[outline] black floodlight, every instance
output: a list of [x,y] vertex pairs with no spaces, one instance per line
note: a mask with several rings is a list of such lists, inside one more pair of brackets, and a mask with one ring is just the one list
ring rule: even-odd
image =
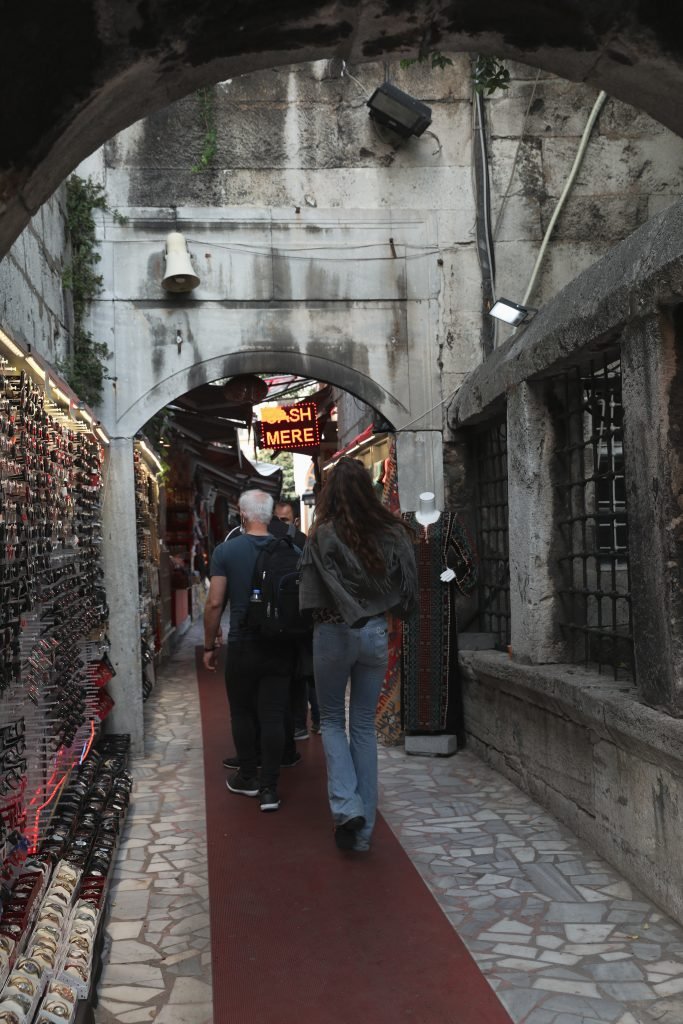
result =
[[378,123],[387,127],[404,137],[419,136],[431,125],[432,113],[430,108],[388,82],[377,87],[367,103],[370,110],[370,117]]
[[488,314],[495,318],[503,321],[511,325],[516,326],[526,321],[529,317],[538,311],[532,308],[517,304],[505,298],[500,298],[494,304]]

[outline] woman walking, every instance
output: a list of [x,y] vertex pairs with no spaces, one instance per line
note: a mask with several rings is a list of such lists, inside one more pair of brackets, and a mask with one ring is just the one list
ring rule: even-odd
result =
[[[329,472],[316,507],[316,518],[303,554],[300,605],[314,610],[313,660],[328,778],[328,790],[336,845],[343,850],[368,851],[375,821],[378,783],[375,712],[388,661],[387,611],[394,610],[404,614],[410,610],[418,590],[412,531],[380,503],[369,475],[361,462],[343,456]],[[349,735],[346,731],[345,695],[350,679]]]

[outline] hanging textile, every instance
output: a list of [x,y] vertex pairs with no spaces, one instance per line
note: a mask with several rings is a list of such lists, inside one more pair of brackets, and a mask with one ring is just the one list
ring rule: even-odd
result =
[[418,599],[415,609],[403,623],[403,723],[406,731],[434,733],[445,730],[448,710],[451,657],[450,646],[451,610],[452,588],[442,583],[439,577],[446,567],[454,517],[448,512],[443,512],[437,522],[425,527],[417,522],[413,512],[404,514],[404,519],[413,526],[419,539],[415,549],[418,569]]
[[[402,739],[401,714],[401,669],[402,623],[399,618],[388,615],[389,639],[389,652],[388,667],[379,698],[376,714],[376,727],[379,741],[386,745],[398,745]],[[382,500],[386,507],[399,516],[400,511],[397,480],[396,453],[396,440],[392,438],[389,445],[389,455],[385,461]]]

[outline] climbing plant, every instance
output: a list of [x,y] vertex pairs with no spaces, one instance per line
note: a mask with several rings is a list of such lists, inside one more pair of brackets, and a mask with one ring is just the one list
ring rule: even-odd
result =
[[474,87],[476,92],[483,95],[490,95],[497,90],[508,90],[510,81],[510,72],[499,58],[492,56],[487,56],[479,54],[474,65],[473,78]]
[[[476,92],[485,95],[490,95],[498,89],[505,90],[509,88],[510,72],[499,58],[492,56],[478,55],[473,70],[473,83]],[[444,71],[447,66],[454,64],[452,60],[436,49],[435,51],[421,53],[418,57],[401,59],[400,64],[401,68],[407,68],[417,63],[429,63],[433,69],[438,68]]]
[[101,290],[102,278],[94,269],[101,258],[96,248],[96,231],[94,211],[98,209],[111,212],[117,222],[125,222],[124,218],[109,208],[102,185],[74,174],[66,182],[66,224],[71,243],[72,261],[64,270],[62,280],[64,287],[71,292],[73,305],[73,324],[71,354],[59,367],[79,397],[89,404],[95,405],[101,400],[105,370],[104,360],[111,354],[106,344],[95,340],[84,324],[91,303]]
[[448,66],[453,65],[453,60],[443,54],[439,51],[430,51],[432,52],[420,54],[417,58],[405,58],[400,61],[401,68],[407,68],[416,63],[424,64],[429,63],[432,68],[438,68],[443,70]]
[[200,120],[203,131],[202,150],[196,162],[191,168],[191,173],[195,174],[204,172],[214,161],[217,149],[217,140],[215,96],[213,88],[201,88],[196,94],[198,99]]

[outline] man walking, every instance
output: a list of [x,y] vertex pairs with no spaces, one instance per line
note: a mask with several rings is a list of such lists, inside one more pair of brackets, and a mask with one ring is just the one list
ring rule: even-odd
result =
[[[226,668],[226,686],[231,713],[233,737],[240,767],[227,781],[228,788],[235,793],[251,797],[260,796],[261,811],[276,811],[280,805],[277,787],[280,766],[285,745],[285,716],[289,700],[289,685],[295,654],[294,644],[287,638],[269,639],[268,644],[246,624],[254,570],[259,551],[271,540],[268,528],[273,515],[273,498],[261,490],[248,490],[238,500],[244,533],[215,548],[211,563],[211,580],[204,613],[204,667],[215,671],[217,654],[215,641],[226,600],[231,601]],[[261,773],[258,777],[259,743],[260,747]]]

